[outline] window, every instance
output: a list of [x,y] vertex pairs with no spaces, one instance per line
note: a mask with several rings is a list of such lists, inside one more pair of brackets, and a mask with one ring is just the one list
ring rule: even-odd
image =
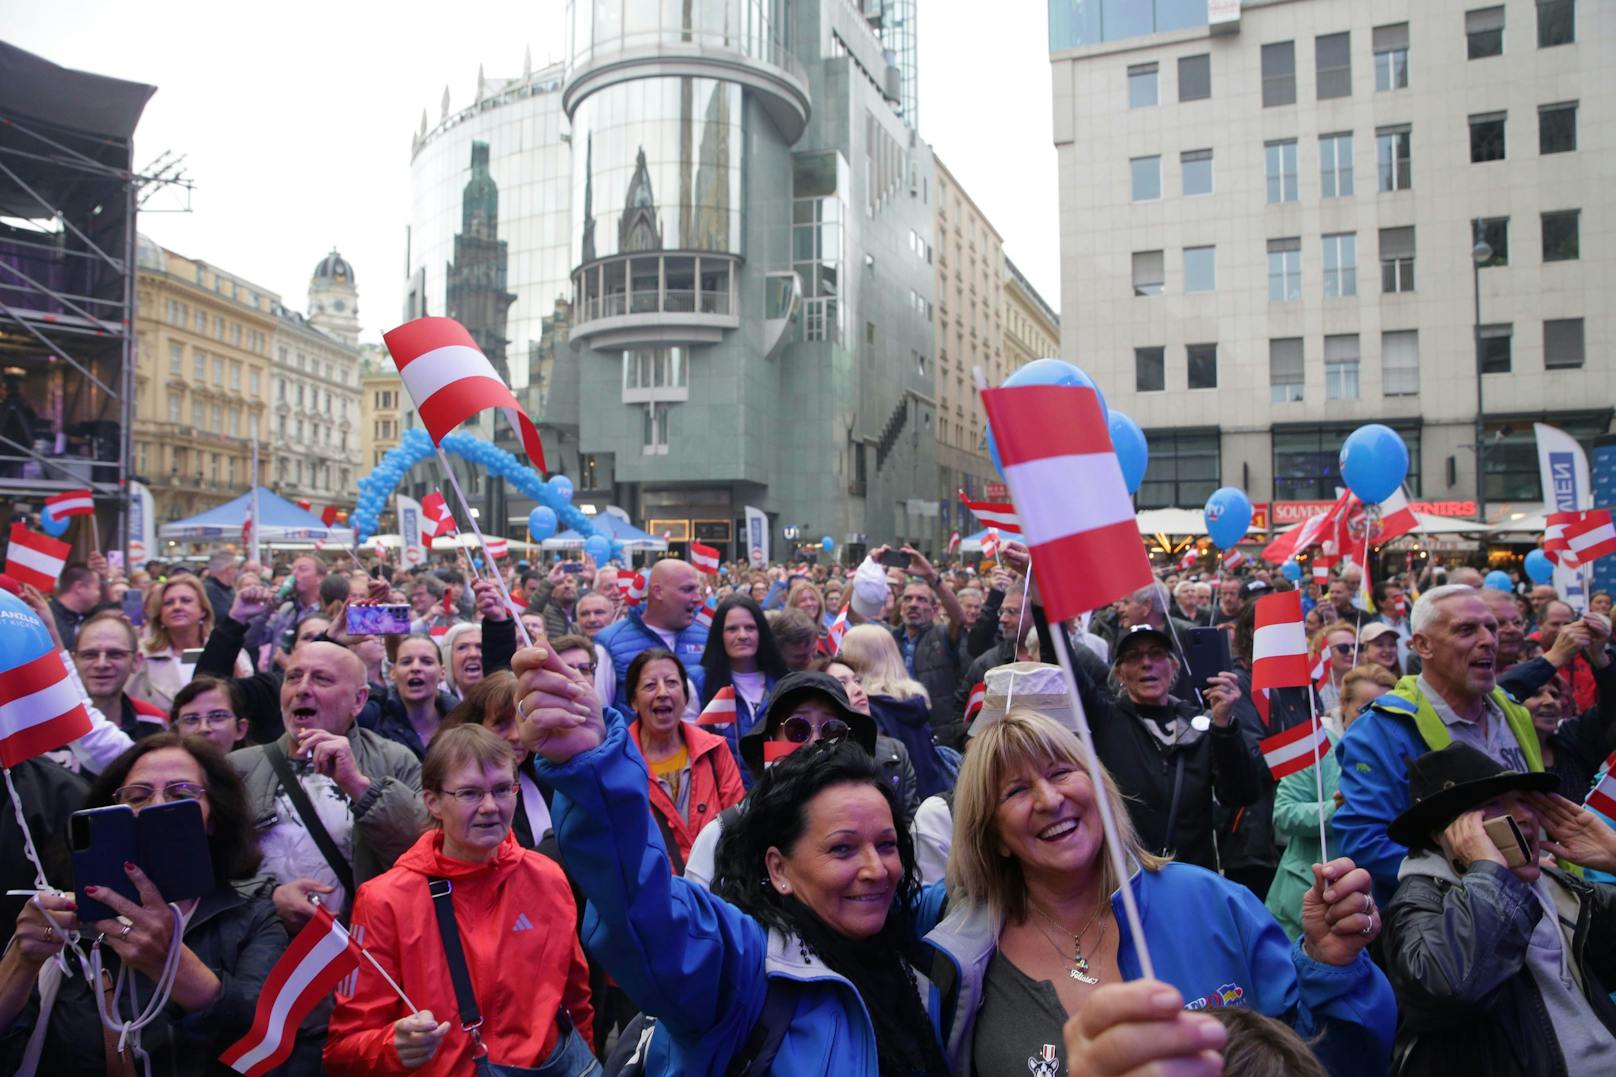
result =
[[1138,494],[1138,503],[1141,508],[1152,508],[1203,505],[1220,483],[1220,433],[1216,430],[1179,429],[1145,431],[1150,450],[1146,473]]
[[1209,195],[1213,190],[1213,151],[1209,149],[1187,151],[1181,154],[1182,192],[1185,196]]
[[1213,343],[1186,345],[1188,380],[1188,389],[1217,389],[1217,345]]
[[232,360],[229,367],[229,387],[234,390],[240,390],[241,386],[242,364],[238,361]]
[[170,423],[177,424],[181,423],[182,407],[182,399],[180,394],[171,392],[168,396],[168,419]]
[[1353,162],[1353,135],[1347,132],[1319,136],[1321,183],[1321,198],[1349,197],[1354,193]]
[[1263,84],[1262,93],[1263,107],[1271,107],[1294,104],[1296,99],[1294,42],[1286,41],[1262,45],[1261,59]]
[[1390,331],[1382,333],[1382,389],[1385,396],[1419,395],[1419,383],[1418,334],[1415,330],[1402,331]]
[[1413,292],[1415,287],[1414,263],[1415,259],[1415,230],[1413,226],[1381,229],[1379,236],[1379,252],[1383,293]]
[[1373,44],[1376,86],[1376,92],[1388,92],[1408,87],[1408,26],[1406,22],[1373,28]]
[[1265,143],[1265,165],[1267,200],[1269,204],[1297,201],[1298,197],[1297,158],[1297,144],[1295,139]]
[[1216,287],[1216,248],[1212,246],[1184,248],[1184,293],[1212,292]]
[[1579,256],[1579,210],[1545,212],[1541,216],[1543,262],[1577,260]]
[[1321,100],[1351,96],[1351,73],[1350,34],[1345,32],[1316,36],[1315,46],[1317,98]]
[[1584,321],[1580,318],[1544,320],[1543,328],[1544,365],[1546,369],[1582,368],[1584,361]]
[[1152,63],[1127,67],[1127,77],[1130,109],[1134,109],[1154,106],[1158,104],[1158,64]]
[[205,407],[201,399],[193,398],[192,403],[192,426],[196,428],[199,432],[205,430]]
[[1482,373],[1486,374],[1510,372],[1512,364],[1512,325],[1508,324],[1482,325],[1479,330],[1479,342],[1480,352],[1479,361]]
[[1270,300],[1276,302],[1290,301],[1301,297],[1301,271],[1300,240],[1297,236],[1267,241]]
[[1304,398],[1305,373],[1303,339],[1298,337],[1274,339],[1269,340],[1271,398],[1274,403],[1301,402]]
[[1501,55],[1503,51],[1504,7],[1498,6],[1466,11],[1467,56],[1471,60]]
[[183,343],[170,341],[170,350],[169,372],[173,375],[181,375],[183,368],[183,358],[184,348]]
[[1151,156],[1131,159],[1130,163],[1131,175],[1132,201],[1137,202],[1159,200],[1162,194],[1160,156]]
[[212,380],[214,385],[222,387],[225,381],[225,360],[219,356],[214,356],[212,366],[213,376]]
[[1540,106],[1538,111],[1540,154],[1549,154],[1575,151],[1577,147],[1577,102],[1567,102]]
[[1538,45],[1540,49],[1573,43],[1575,39],[1575,0],[1537,0],[1537,27]]
[[642,430],[642,453],[646,455],[664,455],[668,453],[668,422],[671,406],[665,403],[649,402],[644,407]]
[[1329,335],[1325,337],[1325,383],[1327,400],[1359,400],[1359,337],[1355,334],[1342,335]]
[[259,370],[250,370],[249,377],[250,395],[256,399],[260,392],[261,383]]
[[1481,264],[1482,268],[1509,265],[1508,236],[1508,217],[1501,218],[1481,219],[1481,238],[1491,249],[1491,256]]
[[1324,293],[1326,297],[1344,297],[1356,295],[1356,233],[1325,234],[1322,238],[1324,261]]
[[1133,252],[1133,283],[1135,296],[1149,296],[1162,294],[1164,284],[1164,268],[1163,251]]
[[1377,156],[1379,191],[1384,192],[1411,188],[1411,128],[1407,126],[1398,126],[1377,129]]
[[1136,392],[1165,391],[1165,349],[1161,347],[1134,348],[1136,371]]
[[193,380],[198,383],[204,383],[206,379],[206,355],[199,349],[193,348]]
[[1198,54],[1190,56],[1180,57],[1178,61],[1178,101],[1183,102],[1211,98],[1210,78],[1210,54]]
[[[1339,472],[1339,451],[1342,441],[1356,428],[1354,423],[1275,426],[1272,432],[1274,489],[1274,500],[1332,500],[1343,484]],[[1420,460],[1420,427],[1417,422],[1388,422],[1402,438],[1412,460]],[[1411,466],[1407,480],[1410,497],[1418,498],[1419,468]]]
[[1470,138],[1470,156],[1472,163],[1477,163],[1505,159],[1505,126],[1506,114],[1501,112],[1471,115],[1469,118]]

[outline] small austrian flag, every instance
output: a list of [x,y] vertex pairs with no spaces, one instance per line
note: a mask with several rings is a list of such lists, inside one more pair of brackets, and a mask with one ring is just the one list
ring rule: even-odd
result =
[[619,585],[622,590],[625,603],[630,606],[639,606],[644,600],[648,591],[648,576],[643,572],[636,572],[627,581],[626,585],[620,576]]
[[711,575],[718,575],[720,560],[720,551],[713,547],[694,541],[689,545],[690,563],[701,572]]
[[970,691],[964,713],[964,722],[968,726],[973,722],[984,705],[986,696],[986,687],[985,682],[978,682]]
[[1607,760],[1607,770],[1603,777],[1588,795],[1585,801],[1586,806],[1613,820],[1616,820],[1616,771],[1608,770],[1609,760]]
[[797,742],[768,740],[763,743],[763,754],[766,767],[772,765],[803,746],[803,744]]
[[735,692],[733,686],[725,686],[718,691],[696,719],[700,726],[709,726],[730,725],[736,722],[737,708]]
[[1177,564],[1178,569],[1182,572],[1187,571],[1194,567],[1200,559],[1201,555],[1201,551],[1196,545],[1191,545],[1183,554]]
[[1312,577],[1315,583],[1321,585],[1328,583],[1330,567],[1322,557],[1316,557],[1311,563],[1311,569]]
[[53,519],[59,520],[74,515],[94,515],[94,505],[92,493],[87,488],[63,493],[47,499],[45,505]]
[[382,335],[398,369],[399,375],[435,445],[469,418],[491,407],[502,410],[519,435],[529,459],[541,473],[546,470],[539,431],[468,331],[457,321],[440,317],[417,318]]
[[0,766],[14,767],[30,758],[55,749],[91,732],[91,722],[78,691],[58,651],[48,650],[44,654],[0,674]]
[[1577,518],[1566,522],[1564,537],[1567,551],[1576,564],[1583,565],[1616,552],[1616,527],[1608,510],[1593,510],[1574,514]]
[[1223,565],[1226,570],[1231,571],[1235,570],[1242,566],[1247,560],[1246,555],[1238,550],[1229,553],[1224,559]]
[[1252,644],[1252,664],[1251,679],[1253,689],[1305,686],[1311,682],[1311,669],[1308,659],[1308,644],[1298,591],[1286,591],[1258,598],[1255,610],[1255,628]]
[[974,501],[968,498],[962,490],[959,497],[964,506],[978,518],[985,526],[996,527],[1001,531],[1018,534],[1021,532],[1021,524],[1014,505],[1008,502]]
[[1330,750],[1331,744],[1325,728],[1309,721],[1259,741],[1259,747],[1275,781],[1293,774],[1305,770]]
[[500,537],[486,537],[485,541],[488,553],[493,559],[502,559],[508,557],[508,540]]
[[423,526],[423,535],[427,540],[453,533],[457,531],[455,520],[441,492],[434,490],[425,495],[421,501],[422,516],[424,521],[432,526],[430,531]]
[[981,543],[981,552],[984,560],[997,560],[1000,543],[1000,534],[997,528],[989,527]]
[[1380,513],[1378,530],[1374,534],[1373,541],[1377,543],[1385,543],[1403,535],[1413,532],[1419,526],[1419,520],[1409,503],[1405,492],[1400,487],[1388,498],[1378,505]]
[[848,630],[847,613],[847,608],[845,605],[839,612],[827,630],[825,648],[830,655],[834,656],[839,653],[843,638]]
[[1327,647],[1320,654],[1310,673],[1311,680],[1315,689],[1321,691],[1330,681],[1330,652]]
[[1108,605],[1123,595],[1153,583],[1155,578],[1137,528],[1134,506],[1123,479],[1096,391],[1082,386],[1037,385],[982,390],[982,399],[997,442],[1001,463],[1037,573],[1046,613],[1051,621],[1065,621]]
[[25,524],[19,522],[13,524],[7,554],[6,571],[20,583],[34,586],[47,594],[53,590],[60,574],[71,555],[71,545],[32,530]]
[[694,622],[702,631],[710,631],[716,613],[717,603],[717,596],[709,596],[695,616]]

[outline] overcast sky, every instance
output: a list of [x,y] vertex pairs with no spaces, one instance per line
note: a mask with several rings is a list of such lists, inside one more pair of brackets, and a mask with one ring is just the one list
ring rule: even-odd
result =
[[[535,68],[561,58],[564,0],[464,0],[458,4],[312,2],[293,0],[270,6],[172,0],[154,4],[107,0],[56,0],[10,6],[0,38],[65,66],[157,85],[137,133],[136,165],[143,168],[165,150],[186,155],[185,170],[196,185],[190,213],[144,213],[140,229],[165,247],[207,261],[276,292],[293,308],[304,308],[309,275],[317,261],[334,245],[355,265],[365,339],[376,339],[399,315],[409,191],[409,148],[424,108],[435,123],[446,84],[455,110],[472,100],[479,63],[490,78],[518,75],[529,47]],[[976,3],[920,4],[920,130],[1005,238],[1008,252],[1053,307],[1059,302],[1055,156],[1050,141],[1050,84],[1044,3],[1019,0],[994,6],[988,19]],[[175,198],[156,196],[147,209],[175,205]]]

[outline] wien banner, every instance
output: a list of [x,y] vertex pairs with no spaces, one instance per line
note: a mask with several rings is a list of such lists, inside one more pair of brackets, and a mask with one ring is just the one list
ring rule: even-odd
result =
[[[1584,510],[1593,508],[1592,489],[1588,461],[1581,445],[1563,430],[1545,424],[1534,423],[1545,512]],[[1580,570],[1556,566],[1553,583],[1556,589],[1568,604],[1580,615],[1585,609],[1588,597],[1584,576]]]
[[755,567],[764,567],[770,560],[770,540],[768,520],[762,510],[749,505],[744,507],[745,521],[745,531],[744,540],[746,544],[745,553],[750,563]]
[[423,518],[421,505],[415,500],[400,494],[395,496],[396,512],[400,534],[402,563],[407,567],[415,567],[426,563],[428,553],[424,539],[422,526]]

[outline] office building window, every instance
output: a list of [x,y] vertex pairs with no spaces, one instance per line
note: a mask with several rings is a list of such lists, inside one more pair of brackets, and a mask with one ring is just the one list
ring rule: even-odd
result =
[[1359,400],[1359,337],[1355,334],[1343,335],[1329,335],[1325,337],[1325,383],[1327,400]]
[[1390,331],[1382,333],[1382,382],[1383,396],[1419,395],[1418,331],[1407,330],[1403,331]]
[[1186,344],[1187,372],[1188,389],[1216,389],[1218,381],[1217,360],[1217,345],[1214,343]]
[[1127,76],[1129,99],[1129,108],[1134,109],[1154,106],[1158,104],[1158,65],[1153,63],[1127,67]]
[[1182,192],[1185,196],[1209,195],[1213,190],[1213,151],[1209,149],[1185,151],[1181,156]]
[[1373,28],[1373,47],[1375,66],[1376,92],[1386,92],[1406,88],[1408,84],[1408,25],[1406,22]]
[[1297,154],[1296,139],[1265,142],[1265,167],[1267,202],[1271,204],[1296,201],[1298,197]]
[[[1275,500],[1334,500],[1338,487],[1344,486],[1339,473],[1339,451],[1341,443],[1356,428],[1354,423],[1337,424],[1311,424],[1293,427],[1277,426],[1272,430],[1274,493]],[[1388,423],[1405,442],[1412,462],[1420,459],[1420,427],[1417,422],[1394,422]],[[1419,467],[1411,465],[1407,480],[1408,492],[1413,497],[1419,497]]]
[[1350,35],[1348,31],[1316,36],[1315,43],[1317,98],[1321,100],[1351,96],[1351,68]]
[[1325,234],[1322,238],[1324,265],[1324,293],[1326,297],[1356,296],[1356,233]]
[[1510,372],[1512,365],[1512,324],[1493,324],[1481,326],[1479,330],[1480,366],[1483,374],[1504,373]]
[[1261,50],[1262,84],[1262,98],[1264,108],[1294,104],[1296,98],[1294,41],[1286,41],[1263,45]]
[[1377,129],[1376,137],[1379,190],[1384,192],[1411,188],[1411,128],[1405,125]]
[[1538,111],[1540,154],[1549,154],[1575,151],[1577,147],[1577,102],[1566,102],[1540,106]]
[[1491,256],[1481,264],[1482,268],[1505,266],[1509,265],[1508,232],[1509,217],[1482,219],[1481,237],[1491,249]]
[[1299,236],[1268,240],[1268,269],[1270,301],[1281,302],[1299,299],[1301,292],[1301,250]]
[[1541,217],[1543,258],[1544,262],[1570,260],[1577,260],[1579,255],[1580,210],[1564,210],[1543,213]]
[[249,371],[249,391],[251,396],[255,398],[259,395],[261,385],[260,374],[256,369]]
[[1198,54],[1190,56],[1180,57],[1178,61],[1178,101],[1184,102],[1209,98],[1211,94],[1210,79],[1210,54]]
[[1472,163],[1477,163],[1505,159],[1506,153],[1505,124],[1507,115],[1502,112],[1471,115],[1469,119],[1470,143],[1470,156]]
[[1584,320],[1580,318],[1566,319],[1548,319],[1543,322],[1544,365],[1546,369],[1558,369],[1579,368],[1584,365]]
[[1575,0],[1537,0],[1537,26],[1538,48],[1546,48],[1573,43],[1575,39]]
[[173,375],[181,375],[183,370],[183,359],[184,347],[182,343],[170,341],[170,348],[169,372]]
[[1150,450],[1147,469],[1138,494],[1139,508],[1185,507],[1203,505],[1220,483],[1220,433],[1215,429],[1180,429],[1145,431]]
[[1159,200],[1162,194],[1161,173],[1161,160],[1159,155],[1130,159],[1132,201],[1137,202]]
[[1152,251],[1134,252],[1132,257],[1133,263],[1133,284],[1135,296],[1149,296],[1162,294],[1164,286],[1164,266],[1163,251]]
[[649,402],[644,405],[642,425],[642,455],[666,455],[669,449],[668,424],[672,406],[666,403]]
[[1165,349],[1161,347],[1134,348],[1136,371],[1136,392],[1156,392],[1165,390]]
[[1184,293],[1212,292],[1216,287],[1216,248],[1212,246],[1184,248]]
[[1383,293],[1413,292],[1415,287],[1415,227],[1381,228],[1379,235],[1379,252]]
[[1273,339],[1269,340],[1271,400],[1275,403],[1301,402],[1304,398],[1305,370],[1303,340],[1299,337]]
[[1503,51],[1504,17],[1504,6],[1498,6],[1467,11],[1465,21],[1468,59],[1472,60],[1501,55]]
[[1319,137],[1320,170],[1321,174],[1321,198],[1349,197],[1354,193],[1353,158],[1353,135],[1349,132],[1323,135]]

